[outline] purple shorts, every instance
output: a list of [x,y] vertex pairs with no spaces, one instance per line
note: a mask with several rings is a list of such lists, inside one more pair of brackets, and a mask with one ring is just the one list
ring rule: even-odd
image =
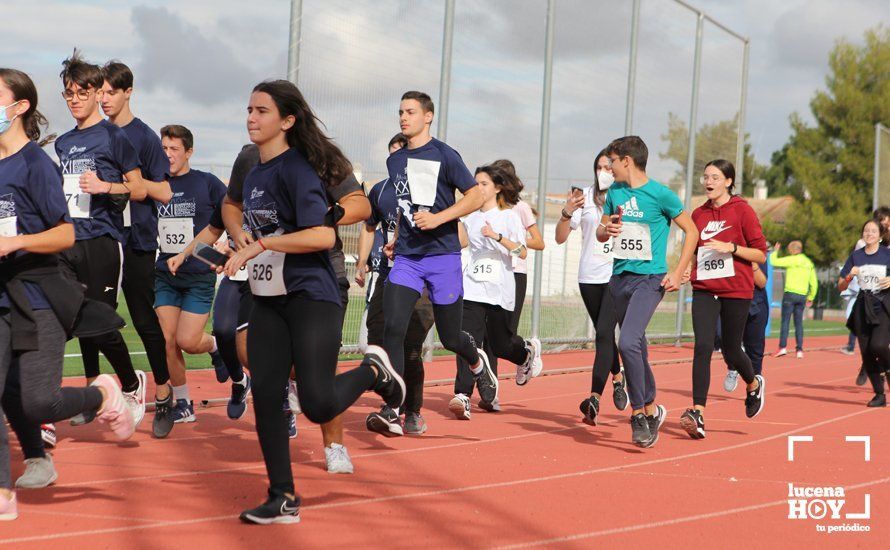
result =
[[461,259],[460,253],[423,256],[397,256],[391,269],[387,280],[387,284],[396,284],[410,288],[422,294],[424,287],[428,288],[431,302],[436,305],[450,305],[462,297],[463,291],[462,283],[463,279]]

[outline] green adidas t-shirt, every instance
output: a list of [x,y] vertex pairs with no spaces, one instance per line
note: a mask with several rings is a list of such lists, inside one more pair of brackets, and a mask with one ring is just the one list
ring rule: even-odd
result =
[[650,178],[642,187],[634,188],[623,182],[614,183],[608,191],[603,210],[605,215],[615,214],[619,205],[622,209],[622,223],[636,223],[648,226],[651,239],[651,260],[614,259],[613,274],[620,274],[626,272],[645,275],[667,273],[666,250],[671,220],[683,212],[683,205],[677,195],[666,186]]

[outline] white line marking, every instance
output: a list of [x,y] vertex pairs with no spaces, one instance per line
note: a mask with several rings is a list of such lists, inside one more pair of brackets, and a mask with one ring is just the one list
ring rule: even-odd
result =
[[869,462],[870,460],[870,436],[846,436],[845,440],[848,442],[860,442],[864,443],[864,461]]
[[798,442],[813,442],[813,436],[789,436],[787,442],[787,459],[790,463],[794,461],[794,444]]

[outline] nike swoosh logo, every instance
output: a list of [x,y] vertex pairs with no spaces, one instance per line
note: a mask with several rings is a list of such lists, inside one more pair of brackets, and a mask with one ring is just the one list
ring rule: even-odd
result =
[[287,503],[282,503],[280,510],[281,514],[284,515],[291,515],[297,512],[298,511],[298,507],[291,507],[287,506]]
[[115,289],[113,288],[115,287],[107,287],[106,285],[104,292],[108,292]]
[[714,237],[720,233],[726,230],[731,228],[732,226],[727,227],[723,227],[717,230],[712,232],[705,230],[701,231],[701,240],[708,240]]

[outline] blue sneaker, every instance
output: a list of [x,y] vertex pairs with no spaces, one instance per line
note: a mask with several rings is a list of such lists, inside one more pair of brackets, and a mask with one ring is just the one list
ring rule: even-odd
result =
[[209,353],[215,372],[216,378],[219,383],[225,383],[229,378],[228,370],[218,350]]
[[193,401],[187,401],[184,399],[180,399],[176,401],[176,405],[172,408],[171,413],[174,423],[191,423],[196,421],[196,417],[194,412]]
[[230,419],[239,419],[246,412],[246,402],[251,390],[251,378],[244,372],[244,385],[233,382],[230,399],[227,405],[227,414]]

